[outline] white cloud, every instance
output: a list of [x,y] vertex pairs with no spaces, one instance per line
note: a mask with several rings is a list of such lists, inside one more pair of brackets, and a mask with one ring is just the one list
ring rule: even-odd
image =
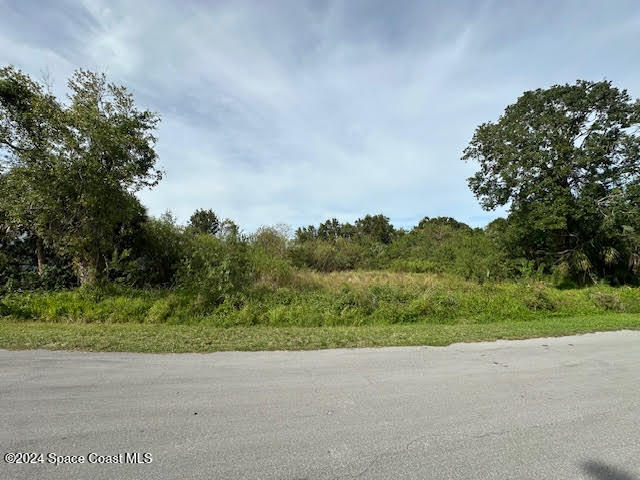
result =
[[618,3],[616,9],[600,3],[542,4],[533,9],[525,5],[469,2],[450,4],[375,2],[200,2],[91,0],[83,2],[6,3],[0,22],[0,63],[12,63],[37,76],[42,68],[50,69],[61,91],[64,80],[76,66],[104,70],[115,81],[129,85],[140,104],[160,112],[163,117],[158,148],[167,176],[155,190],[141,194],[153,215],[170,208],[184,221],[196,207],[212,208],[250,230],[259,225],[283,222],[298,225],[318,222],[331,215],[348,221],[366,213],[384,212],[398,224],[407,225],[426,215],[451,215],[475,225],[485,223],[498,214],[482,212],[465,184],[474,167],[458,160],[477,123],[493,119],[525,89],[583,78],[608,78],[640,95],[639,67],[629,60],[624,45],[636,45],[640,39],[637,27],[640,9],[635,3]]

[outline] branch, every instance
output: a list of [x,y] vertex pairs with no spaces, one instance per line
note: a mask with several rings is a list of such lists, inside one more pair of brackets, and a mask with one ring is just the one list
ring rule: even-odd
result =
[[29,149],[20,147],[13,145],[13,144],[6,140],[0,140],[0,144],[1,143],[7,146],[13,150],[15,150],[19,152],[26,153],[32,150]]

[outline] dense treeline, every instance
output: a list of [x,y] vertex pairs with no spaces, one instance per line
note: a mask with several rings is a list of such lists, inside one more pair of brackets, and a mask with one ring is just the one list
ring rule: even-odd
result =
[[[507,257],[500,254],[497,244],[481,229],[473,229],[450,218],[425,219],[410,232],[394,229],[387,218],[381,215],[374,217],[389,233],[389,238],[382,239],[357,223],[355,227],[332,220],[325,222],[351,232],[348,237],[339,233],[325,238],[324,233],[309,235],[314,229],[299,229],[291,239],[285,227],[263,227],[250,235],[243,235],[231,220],[220,222],[211,210],[196,211],[186,226],[179,226],[169,213],[157,219],[141,216],[120,229],[110,256],[104,260],[105,280],[137,287],[170,286],[193,283],[200,284],[210,277],[221,291],[233,289],[250,280],[250,276],[279,281],[286,277],[293,268],[308,268],[323,272],[359,269],[388,269],[412,272],[452,272],[480,280],[491,278],[507,278],[514,272],[506,272],[501,264]],[[5,229],[2,236],[2,282],[6,289],[53,288],[78,285],[78,280],[74,274],[72,259],[58,254],[48,247],[40,255],[44,266],[39,273],[36,237],[26,231],[14,236]],[[210,223],[201,221],[207,215]]]
[[[551,275],[556,284],[580,284],[583,275],[570,275],[562,265],[546,265],[513,253],[518,251],[509,242],[507,220],[499,219],[482,228],[473,228],[450,217],[425,218],[409,231],[394,228],[387,217],[380,215],[363,217],[353,225],[330,219],[316,227],[299,228],[292,237],[286,226],[262,227],[252,234],[243,234],[231,220],[220,221],[212,210],[197,210],[186,226],[179,225],[170,213],[155,219],[142,214],[129,224],[120,227],[111,253],[104,261],[104,280],[134,287],[184,287],[207,290],[215,302],[221,302],[229,295],[255,284],[285,285],[296,269],[309,269],[321,272],[382,269],[398,272],[454,274],[480,283],[498,280],[541,279]],[[4,290],[72,287],[79,284],[71,258],[59,255],[47,246],[43,252],[44,268],[39,274],[35,237],[27,233],[15,236],[5,230],[1,238],[2,250],[0,277]],[[608,276],[610,283],[619,284],[622,278]]]
[[551,276],[557,284],[588,284],[603,280],[612,284],[637,284],[640,270],[640,103],[607,82],[584,82],[525,93],[497,122],[480,125],[463,157],[478,163],[481,169],[468,183],[485,209],[508,206],[509,216],[476,229],[449,217],[425,218],[410,230],[396,229],[384,215],[367,215],[350,224],[330,219],[316,226],[299,227],[292,236],[285,226],[263,227],[250,234],[243,233],[231,220],[222,220],[211,210],[196,210],[186,225],[178,225],[170,213],[158,218],[149,217],[135,195],[140,188],[154,186],[163,176],[156,166],[155,131],[160,117],[152,112],[136,108],[132,95],[123,87],[108,83],[105,76],[80,70],[69,80],[69,102],[58,101],[47,88],[11,66],[0,70],[0,288],[3,292],[116,283],[138,288],[149,287],[183,288],[198,292],[203,304],[222,304],[250,289],[287,286],[300,269],[322,272],[381,269],[402,272],[454,274],[479,283]]

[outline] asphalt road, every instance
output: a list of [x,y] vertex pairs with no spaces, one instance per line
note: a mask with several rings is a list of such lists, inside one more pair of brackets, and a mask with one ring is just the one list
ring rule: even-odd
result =
[[[640,480],[640,332],[614,332],[562,338],[431,347],[332,350],[303,352],[276,352],[155,355],[151,354],[26,351],[0,351],[0,451],[44,453],[43,464],[0,464],[0,479],[336,479],[365,478],[388,479],[561,479]],[[152,463],[50,465],[50,454],[82,456],[86,460],[132,452],[151,453]]]

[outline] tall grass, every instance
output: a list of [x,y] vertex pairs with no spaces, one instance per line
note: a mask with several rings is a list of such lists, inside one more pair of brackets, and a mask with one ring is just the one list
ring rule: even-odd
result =
[[96,290],[79,289],[54,292],[9,293],[0,299],[0,316],[16,320],[70,323],[143,323],[166,324],[206,324],[219,327],[260,325],[313,327],[328,326],[386,325],[402,323],[446,324],[480,324],[619,312],[640,313],[640,288],[599,285],[578,289],[558,289],[544,282],[508,282],[480,284],[451,275],[375,271],[371,272],[359,271],[320,273],[294,270],[290,272],[282,270],[277,275],[260,279],[250,288],[238,294],[227,296],[222,303],[212,303],[207,293],[195,288],[145,290],[114,286]]

